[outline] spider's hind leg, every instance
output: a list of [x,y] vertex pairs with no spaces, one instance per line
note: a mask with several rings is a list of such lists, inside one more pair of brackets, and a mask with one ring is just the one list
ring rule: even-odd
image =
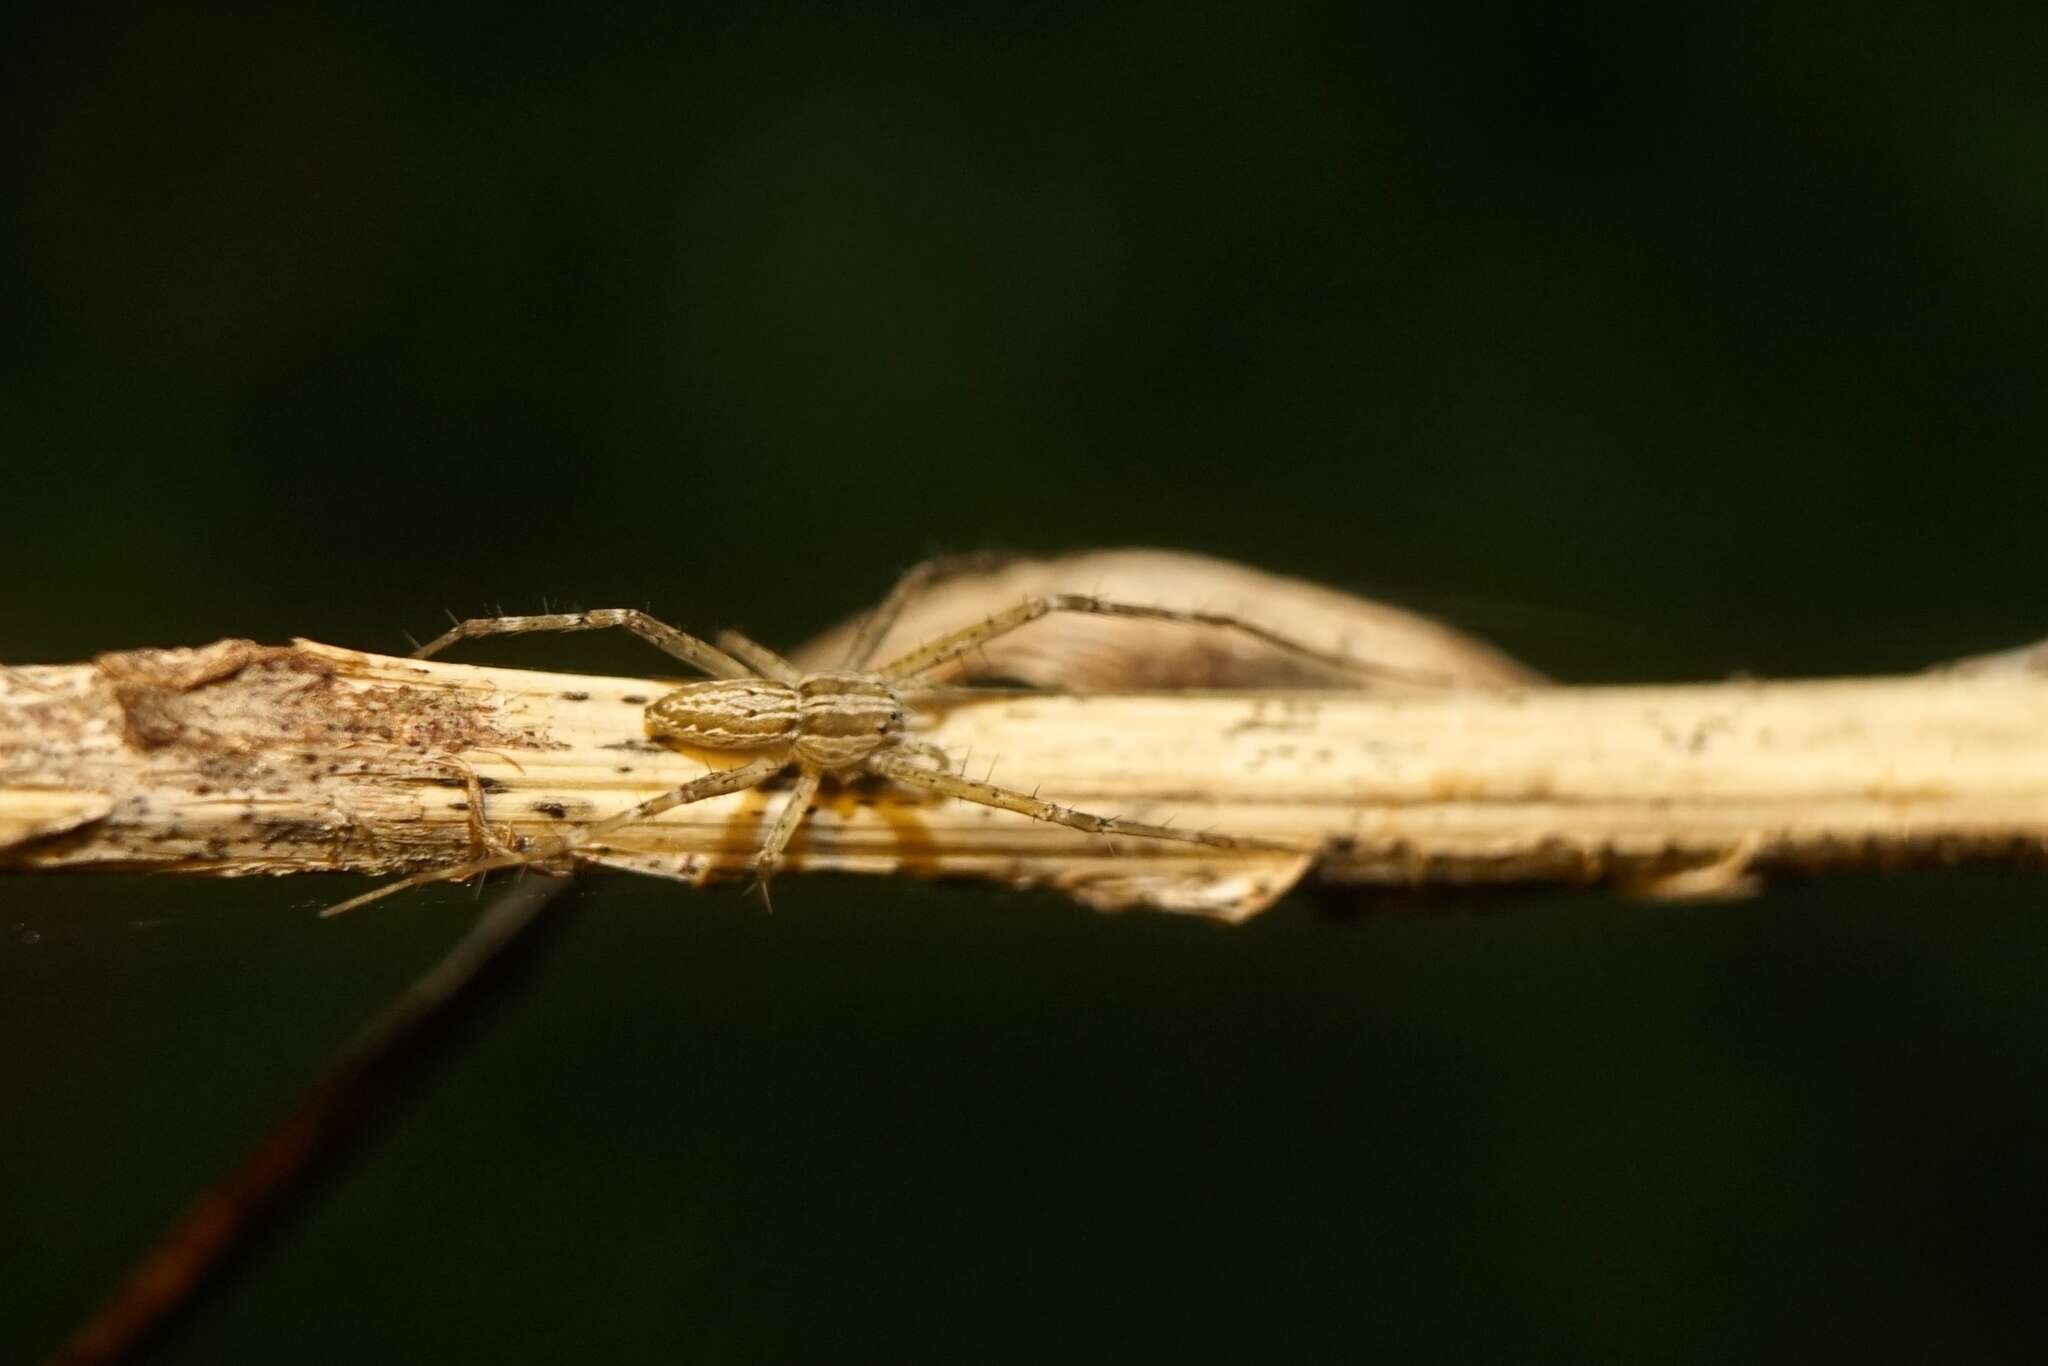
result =
[[786,658],[737,631],[729,629],[721,632],[717,639],[718,647],[740,660],[762,677],[793,685],[802,679],[803,671]]
[[576,613],[472,618],[458,621],[450,629],[413,652],[413,658],[427,658],[459,641],[487,636],[551,632],[576,632],[617,627],[627,630],[666,653],[716,678],[745,678],[754,676],[747,666],[722,650],[636,609],[606,609]]
[[685,804],[754,787],[783,770],[788,762],[780,756],[769,756],[732,769],[716,770],[566,835],[539,840],[520,852],[505,852],[450,867],[417,873],[327,908],[321,917],[331,917],[412,887],[442,881],[457,881],[501,868],[528,866],[558,859],[615,830]]

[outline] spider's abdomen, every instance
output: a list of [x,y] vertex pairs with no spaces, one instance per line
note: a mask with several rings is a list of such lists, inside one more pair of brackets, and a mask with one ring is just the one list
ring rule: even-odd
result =
[[767,679],[716,680],[687,684],[655,700],[646,710],[646,726],[651,735],[696,747],[713,749],[764,750],[795,743],[802,723],[802,708],[796,688]]

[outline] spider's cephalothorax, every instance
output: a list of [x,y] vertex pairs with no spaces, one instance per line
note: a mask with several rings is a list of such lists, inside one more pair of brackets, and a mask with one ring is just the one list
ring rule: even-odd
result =
[[718,750],[787,751],[791,760],[809,773],[842,774],[859,767],[872,752],[894,743],[904,723],[904,705],[890,685],[871,673],[836,671],[805,674],[793,684],[762,678],[716,680],[687,684],[655,700],[645,711],[648,734],[683,745]]

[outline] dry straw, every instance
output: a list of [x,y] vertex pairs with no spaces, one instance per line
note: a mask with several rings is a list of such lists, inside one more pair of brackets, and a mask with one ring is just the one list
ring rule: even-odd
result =
[[[1328,590],[1197,557],[1128,550],[1052,561],[957,567],[913,601],[879,646],[884,657],[1034,595],[1073,592],[1238,616],[1406,683],[1359,687],[1238,632],[1173,621],[1047,619],[934,671],[943,684],[988,677],[1071,691],[957,689],[921,699],[913,739],[963,773],[1086,811],[1223,835],[1250,848],[1086,832],[872,778],[824,784],[783,865],[786,874],[827,871],[1054,886],[1103,907],[1151,906],[1240,919],[1305,877],[1360,884],[1600,882],[1659,896],[1735,895],[1776,874],[1985,860],[2038,863],[2048,851],[2048,675],[2038,648],[1929,673],[1890,678],[1586,688],[1549,685],[1488,648],[1429,621]],[[372,655],[303,641],[281,647],[228,639],[202,648],[117,651],[90,663],[0,670],[0,867],[26,871],[90,868],[242,875],[331,871],[408,875],[569,836],[613,814],[753,757],[650,738],[646,710],[675,680],[591,677]],[[576,849],[575,858],[699,883],[746,873],[790,795],[788,785],[763,785],[675,808]],[[794,655],[807,668],[844,650],[851,626]]]

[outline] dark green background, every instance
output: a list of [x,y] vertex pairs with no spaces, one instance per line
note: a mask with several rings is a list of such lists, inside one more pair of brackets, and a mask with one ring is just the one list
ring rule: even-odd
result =
[[[1157,543],[1222,554],[1443,612],[1562,677],[1591,681],[1898,670],[2043,634],[2048,11],[2037,5],[1528,6],[1505,4],[892,10],[622,7],[541,22],[456,6],[13,18],[2,41],[0,660],[47,662],[231,634],[395,649],[454,610],[643,604],[692,629],[738,624],[785,645],[853,609],[927,551]],[[1596,894],[1429,901],[1340,916],[1302,896],[1242,931],[975,889],[787,878],[771,920],[738,894],[593,877],[558,953],[380,1144],[166,1355],[177,1362],[1231,1358],[2036,1359],[2048,1218],[2048,908],[2039,876],[1985,872],[1834,880],[1714,909],[1631,906]],[[326,924],[311,911],[361,884],[0,880],[0,1358],[45,1351],[193,1190],[228,1163],[366,1015],[462,930],[472,902],[451,888]],[[487,658],[658,670],[630,641],[512,641]]]

